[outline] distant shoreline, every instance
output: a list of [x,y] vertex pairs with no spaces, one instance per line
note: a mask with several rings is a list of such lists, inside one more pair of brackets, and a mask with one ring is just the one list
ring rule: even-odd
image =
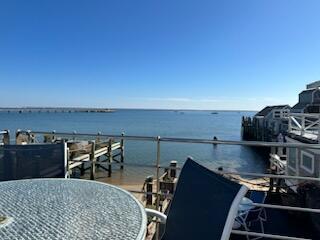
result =
[[82,112],[89,111],[110,111],[125,110],[129,110],[150,111],[205,111],[226,112],[256,112],[259,110],[241,110],[243,109],[235,110],[227,110],[207,109],[172,109],[142,108],[104,108],[84,107],[0,107],[0,111],[17,111],[21,110],[23,111],[34,110],[32,111],[39,110],[43,110],[41,111],[50,110],[56,110],[63,111],[61,110],[67,111],[69,110],[74,111],[78,111]]

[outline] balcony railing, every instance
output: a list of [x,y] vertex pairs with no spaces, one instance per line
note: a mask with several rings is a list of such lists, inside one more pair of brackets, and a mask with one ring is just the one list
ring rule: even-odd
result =
[[[180,170],[180,167],[170,167],[161,165],[161,143],[167,142],[174,143],[210,144],[219,145],[238,145],[243,146],[270,147],[274,153],[276,148],[289,148],[312,149],[320,150],[320,144],[291,143],[269,142],[247,141],[239,141],[217,140],[205,139],[183,138],[177,138],[154,136],[127,136],[123,134],[118,135],[112,134],[103,134],[99,133],[95,134],[90,133],[62,132],[29,131],[18,131],[34,135],[41,135],[68,136],[74,139],[77,138],[93,137],[106,138],[114,140],[131,141],[148,141],[156,143],[156,155],[153,163],[147,164],[118,163],[118,162],[109,163],[107,162],[98,164],[109,166],[110,165],[133,166],[155,168],[156,172],[156,190],[151,192],[139,191],[130,191],[137,194],[152,195],[156,196],[156,209],[159,209],[159,200],[161,196],[171,197],[172,195],[160,192],[160,180],[161,178],[160,169],[171,169]],[[316,177],[294,176],[284,175],[282,171],[277,174],[266,174],[250,172],[224,171],[214,170],[216,173],[231,176],[242,176],[266,178],[271,180],[276,179],[285,179],[309,181],[320,183],[320,178]],[[308,130],[312,131],[319,127],[319,114],[317,120],[313,121],[310,120],[313,116],[306,114],[302,116],[294,114],[290,116],[291,122],[290,130],[294,131],[299,130],[304,132]],[[320,209],[298,207],[286,206],[271,204],[262,204],[252,203],[253,206],[284,210],[312,213],[320,213]],[[274,239],[296,239],[307,240],[304,238],[299,238],[284,236],[234,230],[232,233],[240,235],[248,235],[254,237],[264,237]],[[89,161],[91,165],[95,163],[95,160],[91,158]],[[158,239],[158,233],[156,233],[156,239]],[[293,127],[292,123],[293,123],[297,126]],[[275,156],[271,159],[275,160]]]
[[291,113],[289,116],[289,121],[288,132],[292,134],[306,138],[312,140],[319,141],[320,139],[320,114],[300,114]]

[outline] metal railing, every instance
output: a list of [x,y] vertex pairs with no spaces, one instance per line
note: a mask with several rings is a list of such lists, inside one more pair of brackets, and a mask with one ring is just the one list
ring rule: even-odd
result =
[[[32,131],[19,131],[21,132],[26,132],[29,134],[52,134],[56,136],[83,137],[103,137],[116,140],[135,141],[150,141],[156,143],[156,154],[154,164],[138,164],[122,163],[121,166],[127,166],[148,167],[156,169],[156,192],[130,191],[134,193],[156,195],[156,208],[159,209],[159,198],[163,195],[160,191],[160,169],[166,168],[170,170],[170,167],[161,166],[161,152],[160,150],[162,142],[179,143],[205,144],[224,145],[238,145],[243,146],[266,147],[276,148],[280,147],[285,148],[290,148],[311,149],[320,150],[320,144],[291,143],[275,142],[242,141],[216,140],[206,139],[184,138],[161,137],[159,136],[154,137],[152,136],[129,136],[122,134],[121,135],[97,133],[97,134],[88,133],[64,132],[58,132]],[[216,170],[212,170],[219,174],[244,176],[274,179],[289,179],[320,182],[320,178],[303,176],[295,176],[271,174],[267,174],[247,172],[224,171]],[[284,210],[299,211],[311,213],[320,213],[320,209],[294,207],[277,205],[252,203],[252,206]],[[303,238],[297,238],[284,236],[241,231],[235,230],[231,233],[241,235],[246,235],[264,237],[275,239],[286,239],[290,240],[295,239],[305,239]],[[118,163],[100,163],[103,164],[120,164]],[[182,169],[179,167],[175,167],[177,170]],[[167,193],[166,196],[170,196]],[[157,232],[156,236],[158,236]]]

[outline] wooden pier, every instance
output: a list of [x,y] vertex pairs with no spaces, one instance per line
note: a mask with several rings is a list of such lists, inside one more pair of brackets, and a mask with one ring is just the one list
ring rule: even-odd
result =
[[[90,172],[90,179],[95,181],[96,175],[96,169],[99,168],[108,172],[108,177],[111,177],[113,162],[119,163],[120,167],[120,171],[124,169],[124,140],[116,141],[112,138],[102,139],[98,135],[95,140],[76,140],[75,137],[65,136],[60,136],[54,133],[44,134],[40,137],[29,131],[17,131],[16,133],[16,144],[26,144],[39,143],[39,139],[43,139],[43,143],[53,143],[59,141],[64,141],[67,145],[67,171],[69,175],[73,175],[76,171],[80,172],[80,176],[83,176],[88,169]],[[121,136],[124,136],[123,132]]]
[[256,138],[256,134],[253,123],[253,119],[250,117],[242,117],[241,131],[242,139],[247,140],[254,140]]

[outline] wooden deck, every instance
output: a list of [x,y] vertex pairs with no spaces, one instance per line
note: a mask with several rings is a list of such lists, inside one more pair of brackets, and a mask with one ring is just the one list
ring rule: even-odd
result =
[[319,136],[318,132],[304,132],[296,130],[292,130],[291,132],[290,130],[290,133],[300,137],[314,141],[318,141]]
[[[81,165],[85,162],[89,162],[91,159],[91,154],[87,153],[73,158],[71,159],[69,159],[69,170],[70,170]],[[95,159],[99,158],[99,157],[108,155],[110,151],[110,147],[102,147],[102,148],[95,150],[93,154]],[[122,147],[120,142],[116,142],[111,145],[111,152],[112,152],[119,149],[120,151]]]

